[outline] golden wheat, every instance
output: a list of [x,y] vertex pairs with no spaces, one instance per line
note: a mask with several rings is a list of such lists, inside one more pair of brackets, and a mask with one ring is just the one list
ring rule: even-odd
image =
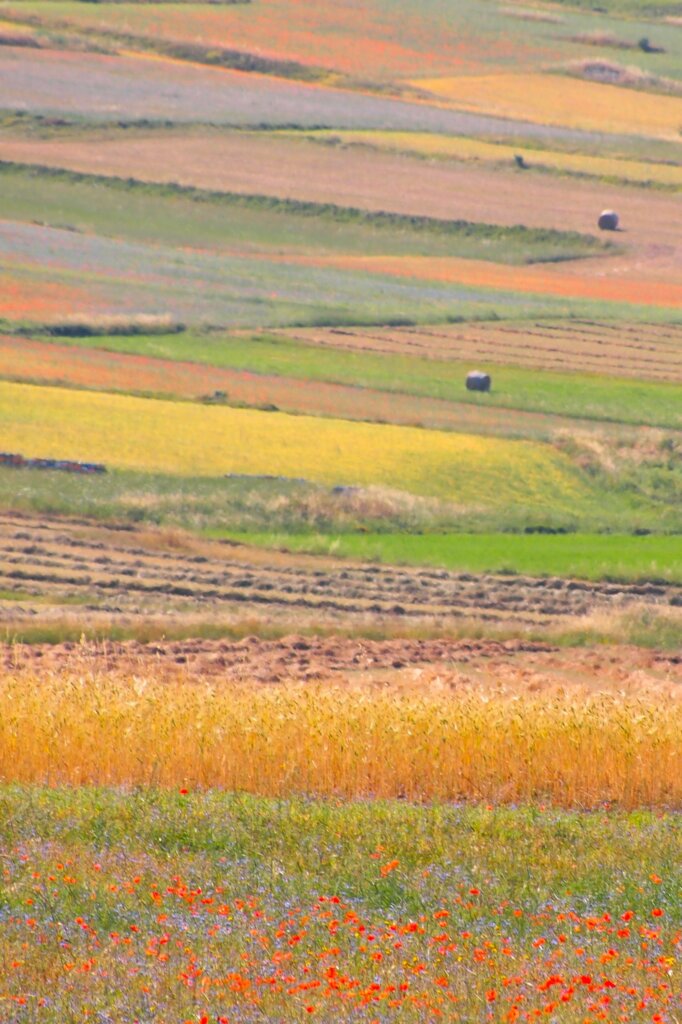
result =
[[565,806],[592,807],[611,800],[627,808],[651,804],[682,808],[682,702],[654,691],[625,694],[598,692],[522,692],[512,689],[447,688],[438,682],[418,688],[286,684],[271,687],[89,671],[85,663],[81,669],[41,674],[31,670],[6,670],[0,684],[5,711],[0,722],[0,780],[27,783],[217,787],[273,796],[289,795],[403,797],[413,800],[545,801]]

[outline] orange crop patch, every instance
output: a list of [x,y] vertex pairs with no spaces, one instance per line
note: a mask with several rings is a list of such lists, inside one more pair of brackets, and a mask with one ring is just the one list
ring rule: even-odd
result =
[[257,3],[221,5],[162,5],[142,4],[108,5],[94,11],[81,4],[62,5],[53,16],[47,5],[40,5],[40,19],[49,24],[50,19],[147,38],[161,39],[175,43],[236,50],[271,59],[294,61],[304,65],[320,67],[369,80],[387,80],[426,75],[471,74],[494,67],[539,66],[544,62],[558,59],[563,52],[559,42],[491,30],[490,24],[473,25],[466,12],[429,10],[402,4],[399,12],[390,13],[376,0],[318,0],[313,5],[306,0],[261,0]]
[[461,109],[548,124],[591,130],[641,135],[679,140],[679,127],[682,120],[682,97],[658,95],[612,85],[586,81],[555,74],[540,74],[535,72],[421,79],[412,83]]
[[0,290],[0,316],[10,320],[20,320],[24,319],[35,321],[64,316],[74,313],[92,312],[95,308],[95,304],[89,291],[55,282],[13,278],[3,272]]
[[611,277],[601,268],[590,262],[583,262],[578,273],[574,268],[566,270],[561,266],[513,266],[452,257],[330,256],[323,255],[312,257],[296,254],[287,254],[286,261],[318,266],[332,266],[346,270],[362,270],[372,273],[541,295],[544,294],[579,299],[589,299],[677,307],[682,306],[682,282],[639,276],[635,273],[624,273]]

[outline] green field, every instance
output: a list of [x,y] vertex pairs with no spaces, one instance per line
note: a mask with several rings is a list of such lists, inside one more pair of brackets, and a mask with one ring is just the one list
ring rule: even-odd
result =
[[[384,355],[319,347],[272,336],[241,337],[198,334],[191,332],[157,336],[62,338],[73,344],[172,359],[186,360],[257,372],[343,383],[441,399],[611,422],[682,429],[682,386],[624,379],[593,374],[560,373],[500,366],[493,371],[493,390],[488,394],[469,392],[462,385],[470,364],[388,354]],[[513,415],[508,426],[513,434]]]
[[430,566],[465,572],[519,573],[535,576],[557,576],[619,581],[660,580],[682,584],[682,535],[647,536],[596,534],[459,534],[431,535],[399,534],[292,535],[269,533],[230,534],[234,539],[275,548],[324,554],[382,563]]

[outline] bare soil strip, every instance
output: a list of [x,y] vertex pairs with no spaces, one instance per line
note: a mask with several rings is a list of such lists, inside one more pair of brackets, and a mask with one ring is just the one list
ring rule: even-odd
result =
[[397,354],[448,360],[484,360],[495,363],[563,372],[588,372],[656,381],[682,383],[682,325],[635,324],[573,320],[556,321],[472,323],[431,327],[298,329],[277,332],[304,342],[345,349]]
[[231,684],[269,685],[289,681],[342,683],[349,686],[390,686],[401,690],[434,688],[455,690],[464,687],[516,693],[565,692],[572,689],[630,694],[659,692],[662,699],[682,699],[682,656],[628,647],[580,651],[559,649],[547,644],[520,640],[383,640],[306,637],[294,634],[275,641],[250,636],[238,641],[196,639],[177,642],[74,643],[23,645],[0,645],[0,669],[82,673],[127,673],[136,677],[153,676],[164,681],[210,679],[212,685]]
[[193,551],[163,549],[163,536],[139,530],[95,527],[64,520],[51,520],[0,514],[0,590],[34,594],[33,600],[0,602],[3,624],[8,625],[40,611],[40,600],[49,600],[54,610],[80,599],[86,611],[142,616],[151,614],[216,615],[267,613],[308,614],[338,623],[364,617],[414,622],[476,618],[485,622],[535,624],[645,603],[665,609],[682,604],[682,587],[655,583],[627,584],[451,572],[443,570],[378,567],[310,557],[275,555],[223,543],[198,543]]

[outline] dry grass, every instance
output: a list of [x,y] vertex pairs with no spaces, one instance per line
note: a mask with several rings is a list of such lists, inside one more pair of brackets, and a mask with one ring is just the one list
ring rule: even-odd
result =
[[507,6],[499,9],[500,13],[506,16],[529,22],[540,22],[554,24],[560,24],[564,19],[560,16],[546,11],[533,8],[513,7]]
[[624,692],[556,688],[534,692],[532,678],[526,687],[472,687],[433,675],[430,681],[380,687],[286,684],[276,687],[200,683],[176,676],[99,673],[84,666],[82,671],[47,673],[7,670],[1,684],[5,713],[0,724],[0,779],[27,783],[217,787],[273,796],[292,795],[402,797],[412,800],[487,800],[507,803],[542,799],[562,806],[585,807],[612,801],[629,808],[645,805],[682,807],[682,704],[672,685]]

